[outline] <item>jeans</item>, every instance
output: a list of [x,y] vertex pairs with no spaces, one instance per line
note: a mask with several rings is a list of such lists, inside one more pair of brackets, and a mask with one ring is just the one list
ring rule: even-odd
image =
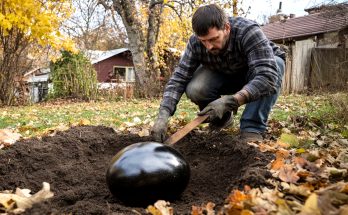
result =
[[[186,95],[192,102],[199,106],[200,111],[209,103],[221,97],[221,95],[226,95],[235,93],[242,89],[247,82],[245,73],[240,73],[231,75],[229,74],[214,72],[203,66],[200,66],[195,72],[192,79],[186,87]],[[240,120],[240,131],[262,133],[266,131],[268,116],[279,95],[285,66],[284,60],[276,56],[277,69],[281,76],[281,77],[276,84],[277,88],[276,93],[269,96],[265,96],[253,102],[246,104],[245,108]]]

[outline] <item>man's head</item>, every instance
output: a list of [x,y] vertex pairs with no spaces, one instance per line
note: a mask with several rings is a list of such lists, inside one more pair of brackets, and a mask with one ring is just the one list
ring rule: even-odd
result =
[[227,17],[223,10],[215,4],[211,4],[209,5],[203,6],[197,9],[192,18],[192,27],[194,31],[198,38],[207,49],[213,54],[217,55],[225,48],[227,41],[229,37],[230,27]]

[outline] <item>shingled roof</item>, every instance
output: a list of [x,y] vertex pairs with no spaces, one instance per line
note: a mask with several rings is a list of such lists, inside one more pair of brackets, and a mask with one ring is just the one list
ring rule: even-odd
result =
[[348,8],[347,10],[333,11],[324,12],[311,14],[305,16],[287,19],[284,21],[272,23],[262,26],[263,31],[270,40],[274,40],[287,39],[305,36],[309,36],[318,34],[340,30],[348,27]]

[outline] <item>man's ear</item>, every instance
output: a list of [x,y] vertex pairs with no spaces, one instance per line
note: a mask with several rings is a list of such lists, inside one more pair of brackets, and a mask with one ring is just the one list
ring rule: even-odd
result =
[[225,27],[224,25],[226,31],[230,31],[231,27],[229,22],[225,23]]

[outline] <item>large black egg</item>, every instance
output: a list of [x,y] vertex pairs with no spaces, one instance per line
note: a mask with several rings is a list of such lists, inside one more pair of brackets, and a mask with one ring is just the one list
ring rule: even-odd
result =
[[143,142],[139,143],[133,144],[123,149],[114,156],[107,171],[106,178],[109,189],[114,196],[126,204],[144,206],[151,204],[160,199],[169,201],[178,198],[188,185],[190,174],[190,169],[188,164],[180,153],[173,148],[169,146],[155,142]]

